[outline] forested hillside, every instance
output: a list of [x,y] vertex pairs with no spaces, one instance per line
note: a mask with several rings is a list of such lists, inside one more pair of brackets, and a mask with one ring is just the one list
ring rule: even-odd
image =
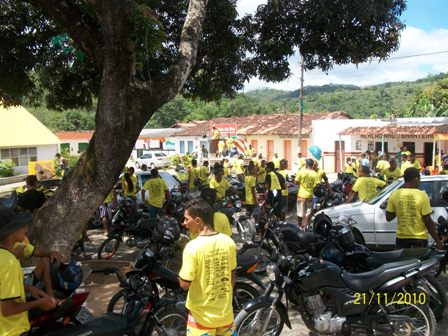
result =
[[[353,85],[340,85],[332,84],[321,86],[304,86],[304,100],[305,112],[345,111],[357,118],[381,118],[388,117],[392,114],[396,116],[419,116],[419,111],[415,109],[416,97],[426,88],[443,79],[448,79],[448,74],[441,74],[410,82],[395,82],[361,88]],[[262,89],[238,94],[232,98],[225,98],[215,102],[208,102],[186,99],[180,96],[167,104],[154,114],[147,127],[168,127],[179,121],[185,121],[242,115],[281,113],[296,113],[298,109],[298,103],[299,91],[285,91],[269,89]],[[60,130],[88,130],[93,129],[95,111],[76,110],[62,111],[51,111],[43,107],[26,106],[37,118],[53,131]]]

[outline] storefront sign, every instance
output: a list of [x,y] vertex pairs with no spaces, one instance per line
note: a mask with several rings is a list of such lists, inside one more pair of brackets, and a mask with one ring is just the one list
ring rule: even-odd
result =
[[412,138],[433,139],[435,135],[429,134],[388,134],[380,135],[382,134],[373,135],[369,135],[361,134],[360,137],[366,139],[373,139],[371,138],[380,139],[382,138],[387,139],[402,139],[406,138],[407,139]]
[[237,124],[235,123],[230,123],[226,124],[218,124],[212,125],[212,128],[210,128],[210,136],[213,137],[213,127],[217,128],[218,129],[220,133],[220,137],[236,136],[237,134]]

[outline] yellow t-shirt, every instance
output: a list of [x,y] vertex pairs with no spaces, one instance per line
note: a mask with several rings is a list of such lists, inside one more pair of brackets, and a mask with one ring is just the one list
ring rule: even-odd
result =
[[385,184],[386,186],[386,182],[374,177],[362,177],[358,178],[353,186],[352,190],[358,193],[358,197],[360,201],[363,201],[373,196],[377,193],[377,188],[382,188]]
[[281,186],[278,178],[274,172],[269,172],[270,179],[270,183],[269,190],[273,191],[274,190],[281,190]]
[[156,177],[158,178],[151,178],[144,184],[143,189],[150,192],[147,198],[149,204],[153,206],[158,208],[162,208],[163,207],[163,203],[165,199],[165,193],[168,189],[168,187],[166,183],[161,177]]
[[13,247],[13,251],[14,250],[20,246],[24,246],[23,251],[23,256],[19,256],[17,257],[22,257],[26,259],[30,258],[33,255],[35,248],[29,241],[27,238],[25,241],[21,242],[16,242]]
[[225,146],[225,142],[222,140],[221,139],[218,143],[218,148],[219,152],[222,152]]
[[256,167],[260,165],[260,162],[257,157],[252,157],[251,160],[252,162],[253,160],[254,164]]
[[234,141],[232,137],[231,139],[230,137],[226,139],[226,144],[228,148],[229,149],[230,149]]
[[189,187],[190,189],[194,189],[195,187],[194,183],[195,181],[199,176],[199,168],[197,167],[190,166],[189,169]]
[[323,169],[319,168],[316,172],[317,175],[316,180],[316,184],[322,183],[321,182],[323,178],[323,176],[325,173]]
[[354,162],[356,163],[352,163],[353,171],[355,177],[358,177],[359,175],[359,169],[360,165],[359,161]]
[[383,176],[384,180],[393,182],[394,181],[398,179],[398,178],[402,176],[402,172],[401,171],[398,167],[393,171],[390,170],[390,167],[384,169],[381,174]]
[[198,176],[203,184],[207,184],[208,182],[208,173],[209,175],[208,167],[204,166],[200,166],[202,167],[199,167]]
[[218,138],[219,140],[219,133],[220,135],[219,129],[218,131],[217,129],[213,131],[213,139],[217,140]]
[[[4,248],[0,248],[0,301],[5,300],[12,299],[16,302],[24,303],[26,302],[23,273],[19,262],[15,256],[11,252]],[[0,335],[5,336],[17,336],[30,330],[30,325],[28,319],[28,311],[6,317],[2,313],[0,308]]]
[[182,268],[179,273],[179,277],[185,281],[191,282],[187,297],[186,305],[195,320],[205,327],[216,328],[228,325],[233,322],[233,311],[232,302],[233,290],[231,282],[231,273],[236,267],[236,247],[234,241],[229,237],[220,233],[208,236],[199,236],[187,244],[183,252]]
[[266,171],[264,167],[260,166],[259,165],[258,174],[259,174],[258,177],[258,182],[262,184],[264,184],[266,179]]
[[388,212],[395,213],[397,218],[397,227],[396,234],[398,238],[405,239],[428,239],[428,233],[422,217],[432,213],[432,210],[428,196],[425,192],[417,189],[406,188],[402,188],[393,192],[389,198],[386,209]]
[[303,169],[298,172],[298,173],[295,178],[295,180],[299,185],[298,198],[307,199],[312,199],[313,195],[313,189],[316,184],[316,181],[318,177],[317,173],[313,170],[309,169]]
[[[215,212],[214,214],[213,223],[214,229],[216,232],[224,234],[230,237],[232,237],[232,231],[229,220],[225,214],[220,212]],[[190,239],[194,239],[198,236],[197,234],[189,233]]]
[[244,174],[244,162],[245,164],[244,160],[240,159],[236,161],[236,174],[239,175]]
[[[285,180],[285,184],[286,182],[286,180],[288,175],[286,171],[284,170],[278,170],[278,173],[282,175]],[[288,196],[288,189],[286,188],[287,189],[282,189],[282,196]]]
[[380,172],[390,167],[390,165],[388,161],[384,160],[380,160],[377,162],[376,169]]
[[224,169],[223,168],[224,172],[224,177],[229,176],[230,176],[230,171],[229,167],[230,163],[226,163],[228,162],[224,163],[223,167]]
[[249,205],[253,205],[256,203],[253,197],[251,190],[252,187],[256,187],[256,177],[251,175],[245,177],[245,203]]
[[299,171],[305,167],[306,165],[305,158],[299,158],[301,159],[297,159],[296,163],[298,167],[298,171]]
[[280,167],[280,163],[281,159],[279,158],[273,158],[272,162],[274,163],[274,167],[277,169],[281,168]]
[[127,183],[124,177],[121,178],[121,181],[123,189],[123,195],[126,196],[134,196],[138,191],[138,186],[137,177],[134,175],[130,176],[130,177],[133,183],[133,191],[130,191]]
[[114,192],[112,189],[109,194],[106,197],[104,201],[104,203],[109,203],[113,201],[114,197]]
[[409,161],[405,161],[407,162],[402,163],[401,170],[402,174],[404,174],[404,171],[408,168],[413,167],[419,169],[417,170],[421,170],[421,166],[419,162],[416,159],[413,164]]
[[210,188],[212,189],[216,189],[217,195],[217,200],[222,200],[225,196],[227,189],[231,187],[231,185],[227,179],[223,178],[222,177],[221,182],[215,181],[217,180],[213,177],[210,182]]
[[352,164],[347,164],[346,162],[345,167],[345,173],[350,174],[354,174],[354,172]]

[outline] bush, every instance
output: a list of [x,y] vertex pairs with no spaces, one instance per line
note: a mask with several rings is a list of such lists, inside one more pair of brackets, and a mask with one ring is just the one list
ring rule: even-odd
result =
[[0,177],[4,177],[13,176],[14,172],[14,166],[15,166],[12,160],[6,159],[8,160],[0,160]]

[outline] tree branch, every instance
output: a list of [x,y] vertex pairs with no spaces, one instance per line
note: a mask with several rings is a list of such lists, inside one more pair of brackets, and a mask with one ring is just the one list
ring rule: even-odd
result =
[[40,9],[59,26],[66,31],[78,47],[88,55],[100,69],[103,62],[102,50],[104,43],[104,39],[95,23],[90,20],[80,8],[69,1],[63,0],[26,0],[31,4]]
[[196,61],[198,43],[202,36],[202,25],[205,19],[208,0],[190,0],[188,11],[182,31],[178,50],[179,55],[175,64],[171,65],[166,75],[161,78],[154,81],[150,91],[160,93],[155,95],[162,100],[159,102],[160,106],[172,99],[178,94],[183,87]]

